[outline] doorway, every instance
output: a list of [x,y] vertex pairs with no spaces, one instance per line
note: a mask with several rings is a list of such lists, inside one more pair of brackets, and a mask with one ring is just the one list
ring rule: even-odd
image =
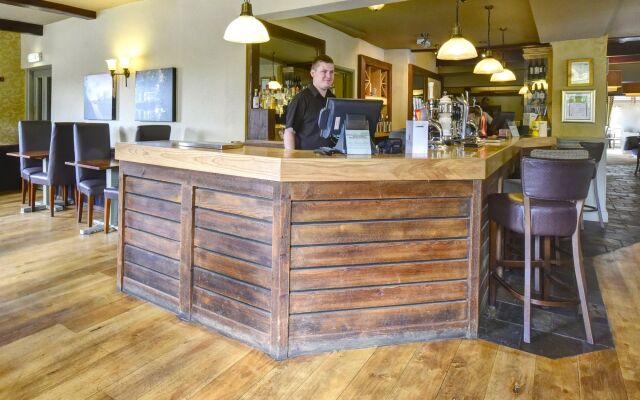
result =
[[51,114],[52,79],[52,70],[51,66],[32,68],[27,71],[27,120],[51,120]]

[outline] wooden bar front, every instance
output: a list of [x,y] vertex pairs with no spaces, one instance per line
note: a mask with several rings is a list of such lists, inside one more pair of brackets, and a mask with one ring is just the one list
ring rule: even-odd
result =
[[[452,337],[476,337],[479,312],[485,306],[488,283],[488,226],[486,212],[486,195],[497,190],[499,178],[509,169],[521,145],[545,145],[549,140],[511,142],[483,152],[476,150],[454,157],[415,159],[409,156],[320,158],[310,152],[255,149],[219,152],[178,149],[171,141],[147,145],[124,143],[117,145],[116,156],[120,161],[120,233],[118,284],[121,290],[166,308],[186,320],[196,322],[261,349],[276,359],[314,352]],[[315,164],[324,172],[327,163],[341,169],[337,175],[346,176],[351,162],[358,171],[348,180],[331,181],[332,176],[321,173],[298,181],[286,177],[301,176]],[[460,179],[462,169],[448,163],[482,163],[489,175],[479,179],[477,170],[468,172],[470,179]],[[370,179],[384,166],[395,169],[403,179]],[[423,175],[440,173],[441,180],[423,179]],[[407,179],[412,169],[417,179]],[[376,175],[388,177],[389,170]],[[263,173],[270,179],[254,177]]]

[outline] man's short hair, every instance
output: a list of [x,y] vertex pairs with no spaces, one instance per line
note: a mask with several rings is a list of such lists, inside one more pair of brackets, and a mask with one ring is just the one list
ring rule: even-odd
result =
[[322,62],[330,64],[334,64],[334,62],[332,58],[325,54],[316,57],[313,61],[311,67],[311,69],[315,70],[320,62]]

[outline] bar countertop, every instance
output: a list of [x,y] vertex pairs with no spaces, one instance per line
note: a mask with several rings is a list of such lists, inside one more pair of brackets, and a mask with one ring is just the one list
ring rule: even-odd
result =
[[518,152],[520,148],[556,145],[556,137],[545,138],[514,138],[499,144],[488,144],[477,149],[465,149],[460,146],[449,146],[442,150],[430,150],[425,155],[408,154],[363,156],[359,155],[336,155],[330,156],[318,155],[311,151],[293,150],[252,146],[226,150],[216,150],[204,148],[188,148],[180,147],[177,141],[169,141],[120,143],[116,145],[116,160],[167,167],[282,182],[364,181],[405,180],[464,180],[485,179],[498,169]]

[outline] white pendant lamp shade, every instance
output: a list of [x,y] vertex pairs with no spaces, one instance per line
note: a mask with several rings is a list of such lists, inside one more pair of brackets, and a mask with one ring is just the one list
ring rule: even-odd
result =
[[490,79],[491,82],[503,82],[512,81],[516,80],[515,74],[510,70],[506,68],[504,68],[502,72],[493,73]]
[[270,39],[269,35],[264,25],[252,15],[252,10],[251,5],[248,0],[245,0],[242,5],[241,11],[241,15],[232,21],[227,27],[224,34],[224,40],[236,43],[263,43],[269,41]]
[[278,90],[282,88],[282,86],[279,82],[275,80],[270,80],[267,85],[268,89],[273,90]]
[[500,72],[504,69],[502,65],[499,61],[492,57],[490,49],[486,52],[487,56],[479,62],[476,65],[473,72],[475,74],[492,74]]
[[478,56],[475,46],[461,35],[459,21],[459,6],[460,0],[456,0],[456,21],[453,30],[452,37],[439,48],[436,57],[440,60],[463,60],[475,58]]
[[455,34],[438,49],[437,59],[444,60],[463,60],[476,58],[478,55],[475,46],[469,41],[460,35],[455,36]]
[[529,93],[529,89],[527,85],[523,85],[525,86],[521,87],[518,93],[518,94],[523,95],[525,95]]

